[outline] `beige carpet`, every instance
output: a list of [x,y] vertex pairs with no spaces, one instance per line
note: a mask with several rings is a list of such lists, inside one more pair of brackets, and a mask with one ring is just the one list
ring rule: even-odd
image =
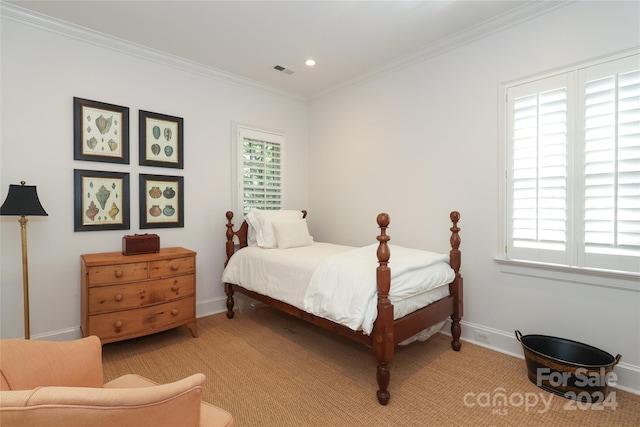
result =
[[[370,349],[337,336],[290,316],[263,307],[228,320],[223,313],[198,319],[199,338],[192,338],[187,328],[183,327],[141,338],[103,346],[105,381],[127,373],[137,373],[162,383],[174,381],[197,372],[206,373],[207,381],[203,399],[232,412],[238,426],[579,426],[640,426],[640,396],[613,389],[609,401],[618,407],[580,404],[545,392],[527,381],[525,361],[466,343],[458,353],[451,350],[448,337],[437,334],[429,340],[397,348],[392,367],[390,388],[391,400],[387,406],[378,405],[376,398],[375,363]],[[506,396],[506,404],[500,405],[500,396]]]

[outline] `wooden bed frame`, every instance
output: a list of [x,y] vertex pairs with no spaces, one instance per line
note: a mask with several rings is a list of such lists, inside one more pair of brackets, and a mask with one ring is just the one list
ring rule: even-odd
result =
[[[394,321],[394,308],[388,297],[392,272],[388,266],[390,255],[388,243],[390,238],[386,233],[390,220],[388,214],[382,213],[377,216],[377,222],[381,232],[377,238],[379,245],[377,251],[378,265],[376,275],[378,296],[377,315],[372,334],[367,335],[326,319],[314,315],[281,301],[246,289],[236,284],[224,283],[226,296],[227,316],[231,320],[234,316],[234,292],[239,292],[289,314],[300,318],[358,342],[371,346],[377,363],[377,371],[376,376],[378,384],[377,399],[381,405],[386,405],[391,397],[388,388],[390,380],[390,363],[394,355],[394,346],[428,327],[450,317],[451,321],[452,349],[459,352],[461,345],[460,339],[461,331],[460,321],[463,313],[463,279],[459,272],[461,263],[460,241],[458,223],[460,215],[456,210],[449,214],[452,224],[450,242],[450,264],[455,272],[455,278],[449,285],[450,295]],[[233,213],[229,210],[226,214],[227,221],[226,244],[227,263],[236,250],[235,237],[239,240],[239,249],[247,246],[248,225],[245,220],[237,231],[233,230]],[[308,212],[302,210],[304,219]]]

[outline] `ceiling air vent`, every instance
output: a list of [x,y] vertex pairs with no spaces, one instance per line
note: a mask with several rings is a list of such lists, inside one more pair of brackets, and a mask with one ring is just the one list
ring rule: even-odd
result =
[[290,75],[295,73],[295,71],[286,67],[279,65],[275,65],[274,68],[276,70]]

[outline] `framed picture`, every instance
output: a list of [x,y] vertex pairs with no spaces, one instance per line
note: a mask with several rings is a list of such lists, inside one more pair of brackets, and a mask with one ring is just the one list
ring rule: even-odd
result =
[[139,164],[147,166],[156,166],[183,169],[183,118],[139,110]]
[[184,178],[177,176],[169,176],[140,174],[139,181],[140,207],[140,229],[153,228],[161,228],[184,227]]
[[129,214],[130,210],[129,201],[130,182],[128,173],[110,172],[74,169],[74,231],[122,230],[127,230],[131,227]]
[[129,164],[129,108],[80,98],[74,97],[74,160],[82,160],[125,164]]

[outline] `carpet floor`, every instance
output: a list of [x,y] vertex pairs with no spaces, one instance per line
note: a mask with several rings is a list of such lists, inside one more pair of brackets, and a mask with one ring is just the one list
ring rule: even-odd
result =
[[375,395],[377,388],[375,363],[371,349],[267,307],[259,307],[252,311],[237,314],[231,321],[222,313],[198,319],[199,337],[194,340],[186,326],[148,336],[105,345],[103,351],[105,382],[127,373],[137,373],[160,383],[172,382],[200,371],[207,376],[203,399],[232,413],[237,426],[319,426],[581,426],[640,426],[640,396],[610,388],[608,401],[598,405],[567,400],[544,391],[528,381],[524,360],[464,342],[460,352],[451,351],[448,337],[438,333],[427,341],[398,347],[391,365],[390,401],[387,406],[378,405]]

